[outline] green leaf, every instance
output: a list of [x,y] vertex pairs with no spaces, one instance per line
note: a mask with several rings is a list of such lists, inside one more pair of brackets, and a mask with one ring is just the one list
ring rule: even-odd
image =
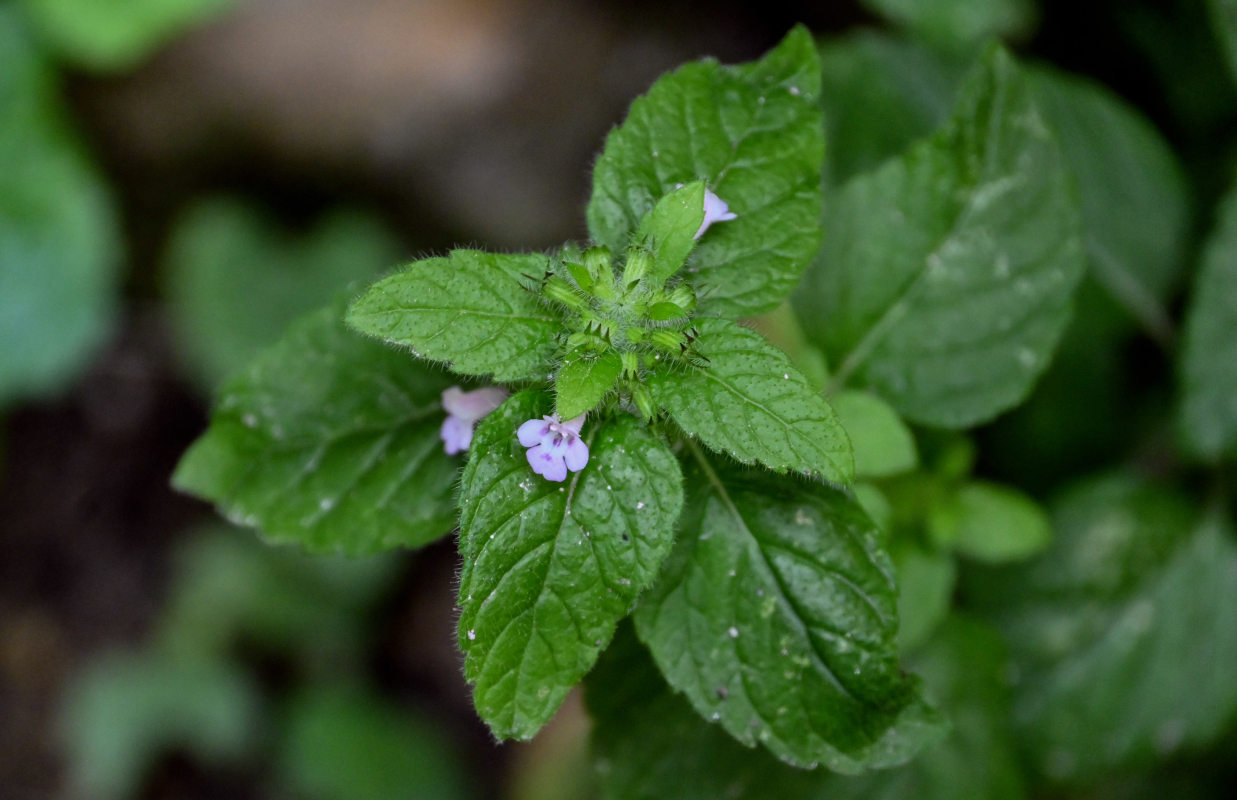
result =
[[836,771],[853,772],[904,762],[941,733],[939,718],[919,697],[917,681],[900,671],[896,647],[897,619],[893,566],[881,547],[880,534],[858,505],[836,489],[766,472],[719,470],[691,443],[695,464],[687,479],[688,495],[677,544],[656,584],[643,598],[635,616],[637,630],[672,687],[685,694],[700,715],[714,721],[747,746],[759,743],[784,761],[801,766],[824,765]]
[[858,477],[885,477],[914,469],[919,463],[913,436],[896,412],[877,396],[863,391],[843,391],[829,398],[829,402],[837,414],[851,442],[854,453],[855,473]]
[[953,120],[936,135],[872,173],[855,178],[843,188],[832,209],[831,230],[824,252],[795,299],[806,324],[835,364],[834,388],[853,380],[889,400],[905,418],[927,425],[960,428],[983,422],[1022,400],[1048,362],[1069,317],[1070,298],[1083,269],[1077,201],[1057,146],[1034,105],[1029,84],[1004,50],[991,48],[963,90]]
[[1186,318],[1186,332],[1181,370],[1182,398],[1179,418],[1181,431],[1188,448],[1205,459],[1237,458],[1237,309],[1232,301],[1237,295],[1237,189],[1233,189],[1219,207],[1215,229],[1205,248]]
[[962,486],[957,492],[940,499],[931,509],[928,521],[930,535],[941,546],[953,549],[964,556],[993,563],[1025,559],[1047,548],[1051,541],[1052,532],[1048,516],[1030,497],[1012,488],[977,480]]
[[1223,50],[1231,72],[1232,80],[1237,81],[1237,0],[1209,0],[1208,5],[1212,27]]
[[533,390],[515,395],[479,424],[461,486],[460,550],[464,563],[460,578],[459,644],[465,655],[464,675],[473,685],[476,710],[499,738],[529,739],[552,717],[570,689],[587,673],[640,592],[650,584],[672,543],[674,525],[683,503],[679,465],[665,445],[631,417],[587,423],[583,437],[591,450],[588,465],[563,483],[549,482],[532,472],[515,434],[520,424],[546,413],[544,398]]
[[1117,476],[1083,482],[1054,505],[1055,542],[1048,554],[1027,565],[974,575],[967,593],[999,623],[1010,647],[1020,679],[1016,687],[1015,716],[1035,765],[1053,780],[1085,780],[1112,769],[1163,760],[1179,750],[1207,744],[1230,723],[1237,708],[1237,685],[1224,665],[1237,662],[1237,628],[1232,623],[1232,610],[1237,604],[1237,550],[1231,530],[1215,517],[1202,521],[1185,498],[1133,478]]
[[603,354],[573,353],[564,360],[555,378],[556,412],[561,419],[569,420],[594,409],[613,388],[622,368],[621,359],[617,352],[610,350]]
[[652,249],[653,263],[647,278],[648,284],[659,286],[682,267],[696,244],[695,235],[704,220],[704,182],[694,181],[674,191],[657,201],[656,205],[641,220],[636,232],[636,241]]
[[659,79],[644,96],[633,102],[625,123],[610,133],[594,170],[592,195],[587,213],[591,237],[621,253],[643,217],[677,184],[703,180],[737,215],[737,219],[712,226],[695,247],[686,272],[701,297],[701,313],[723,316],[749,315],[773,308],[793,287],[820,244],[820,179],[824,148],[821,114],[815,103],[820,84],[819,65],[811,35],[799,26],[761,60],[726,68],[709,59],[689,64]]
[[[1117,330],[1130,319],[1137,322],[1142,329],[1162,343],[1172,342],[1172,324],[1165,305],[1183,266],[1182,252],[1189,227],[1189,205],[1184,178],[1169,145],[1146,119],[1103,86],[1040,66],[1029,73],[1035,101],[1056,135],[1064,161],[1077,180],[1085,230],[1085,243],[1089,269],[1078,312],[1103,319],[1104,327]],[[1107,303],[1090,295],[1101,294]],[[1094,327],[1086,335],[1097,335]]]
[[825,177],[829,185],[838,185],[855,175],[873,169],[883,161],[902,152],[915,141],[931,133],[948,118],[963,71],[924,46],[908,40],[867,30],[823,41],[820,46],[823,84],[820,99],[825,115],[827,144]]
[[445,455],[438,433],[443,417],[439,394],[451,381],[405,354],[350,333],[341,322],[342,308],[338,305],[310,314],[293,325],[279,342],[263,351],[246,370],[226,385],[217,401],[208,431],[184,455],[173,477],[173,486],[209,500],[231,521],[260,529],[272,542],[295,543],[315,552],[369,553],[396,547],[416,547],[435,540],[450,530],[455,516],[451,494],[456,462]]
[[144,775],[162,753],[181,748],[208,764],[239,764],[257,745],[260,694],[242,670],[234,664],[173,659],[157,652],[124,654],[115,653],[95,658],[67,687],[61,713],[61,733],[70,762],[70,778],[75,796],[114,800],[138,796]]
[[947,617],[951,606],[957,575],[955,559],[948,553],[927,550],[912,542],[897,541],[890,551],[897,569],[899,630],[898,641],[900,653],[910,653],[927,641],[937,628]]
[[449,256],[415,261],[402,271],[375,283],[348,308],[346,323],[360,332],[409,348],[420,357],[448,363],[450,369],[463,375],[492,376],[499,381],[517,381],[543,375],[556,347],[559,321],[525,285],[527,277],[540,278],[548,268],[545,255],[491,254],[473,250],[453,250]]
[[783,764],[761,748],[744,747],[719,726],[705,722],[682,696],[673,693],[628,625],[624,624],[585,682],[587,706],[593,719],[592,744],[600,786],[607,800],[701,800],[809,797],[812,789],[820,780],[820,773],[796,769]]
[[134,67],[185,31],[221,15],[234,4],[236,0],[112,0],[102,3],[97,0],[21,0],[39,33],[58,54],[79,65],[99,71],[120,71]]
[[120,255],[119,233],[113,205],[101,178],[83,156],[65,121],[50,70],[26,40],[17,11],[0,7],[0,164],[5,165],[0,172],[0,339],[4,350],[0,362],[0,407],[20,397],[40,396],[58,391],[83,368],[109,331],[116,302],[116,269]]
[[171,584],[171,598],[159,621],[158,646],[179,656],[201,659],[229,657],[238,641],[259,642],[264,649],[297,652],[300,665],[328,664],[333,672],[365,650],[363,638],[368,632],[363,616],[389,588],[401,564],[388,557],[357,558],[309,556],[298,549],[268,546],[247,533],[216,522],[177,547],[175,577]]
[[164,260],[166,284],[178,346],[184,351],[194,372],[207,386],[215,386],[247,364],[260,348],[277,340],[290,321],[331,301],[342,287],[355,281],[368,280],[397,259],[398,245],[377,221],[355,212],[337,211],[326,216],[307,233],[295,234],[282,229],[257,206],[234,199],[216,198],[195,204],[176,224]]
[[317,688],[300,693],[289,703],[285,736],[281,737],[278,770],[287,786],[296,788],[298,797],[320,800],[355,798],[366,800],[447,800],[469,796],[458,756],[446,745],[439,725],[408,710],[393,708],[387,699],[351,688]]
[[746,463],[758,462],[777,471],[793,470],[842,484],[853,481],[854,471],[850,442],[835,412],[782,352],[765,342],[759,334],[726,319],[699,319],[697,347],[709,362],[704,365],[688,365],[648,377],[648,385],[655,399],[688,434],[698,437],[708,446]]
[[1031,0],[930,0],[862,0],[863,4],[894,22],[901,24],[923,39],[937,46],[957,48],[973,45],[993,37],[1014,37],[1027,35],[1034,27],[1036,20],[1036,4]]
[[825,776],[813,798],[820,800],[1001,800],[1016,800],[1026,796],[1009,722],[1008,664],[1001,638],[987,626],[962,617],[952,617],[910,663],[923,676],[926,687],[954,724],[950,736],[905,766],[855,777]]

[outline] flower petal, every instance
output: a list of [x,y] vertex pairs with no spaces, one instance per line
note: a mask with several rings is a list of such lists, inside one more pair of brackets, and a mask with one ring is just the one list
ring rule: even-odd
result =
[[582,439],[572,436],[567,445],[564,455],[565,467],[572,472],[577,472],[583,469],[587,465],[589,458],[589,449]]
[[585,421],[587,415],[587,414],[582,414],[566,422],[560,423],[559,427],[567,429],[576,434],[579,434]]
[[541,444],[550,434],[550,424],[544,419],[533,419],[525,422],[517,429],[517,438],[522,446],[530,447]]
[[472,423],[467,422],[454,415],[450,415],[443,421],[440,433],[440,437],[444,443],[444,450],[449,456],[468,450],[473,434],[473,427]]
[[545,477],[548,481],[561,482],[567,477],[567,469],[563,457],[548,450],[540,444],[529,449],[526,453],[526,457],[534,472]]
[[464,392],[454,385],[445,390],[442,395],[443,407],[452,415],[456,416],[469,423],[475,423],[487,415],[504,402],[508,395],[507,391],[500,387],[485,387],[469,392]]
[[449,415],[453,415],[462,416],[464,405],[465,392],[458,386],[451,386],[444,390],[441,395],[441,400],[443,407]]

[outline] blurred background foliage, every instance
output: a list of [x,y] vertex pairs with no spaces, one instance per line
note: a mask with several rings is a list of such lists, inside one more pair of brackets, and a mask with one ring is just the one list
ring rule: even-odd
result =
[[[1237,656],[1237,565],[1231,511],[1212,501],[1233,475],[1206,471],[1172,426],[1182,308],[1237,157],[1237,5],[1229,0],[919,0],[581,4],[550,0],[13,0],[0,7],[0,734],[0,785],[6,798],[583,798],[622,784],[622,765],[659,770],[658,747],[688,754],[702,777],[682,795],[708,797],[745,786],[753,798],[785,776],[778,766],[730,756],[738,745],[686,719],[637,739],[597,737],[595,771],[579,697],[536,742],[496,748],[474,718],[452,641],[455,556],[448,544],[371,560],[311,559],[210,521],[210,511],[166,488],[172,464],[203,426],[211,389],[302,313],[410,258],[459,245],[535,250],[581,235],[590,161],[630,100],[663,70],[707,52],[731,62],[758,56],[799,20],[821,36],[830,191],[928,134],[948,116],[957,84],[985,38],[1001,37],[1034,69],[1037,98],[1075,174],[1086,221],[1089,274],[1056,361],[1026,404],[969,437],[915,430],[922,468],[859,487],[866,506],[885,523],[902,583],[902,649],[955,723],[953,737],[904,769],[801,788],[828,797],[1218,798],[1237,776],[1236,684],[1227,668]],[[691,715],[645,667],[617,676],[612,656],[597,667],[619,689],[587,697],[596,718],[639,730],[642,710]],[[914,444],[897,437],[883,445],[892,463],[915,462]],[[848,414],[881,413],[854,397]],[[1007,531],[995,545],[978,531]],[[623,632],[615,652],[636,646]]]

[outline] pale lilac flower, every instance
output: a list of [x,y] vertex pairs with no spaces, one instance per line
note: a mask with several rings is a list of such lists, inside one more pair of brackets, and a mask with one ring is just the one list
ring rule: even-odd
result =
[[452,386],[442,392],[442,404],[448,415],[441,426],[440,437],[444,443],[444,450],[449,456],[465,451],[469,448],[476,423],[503,403],[508,395],[507,391],[499,387],[486,387],[469,392],[464,392],[457,386]]
[[577,472],[585,467],[589,458],[589,450],[579,435],[586,416],[581,415],[567,422],[561,422],[557,416],[547,416],[527,421],[519,427],[517,434],[520,444],[528,448],[526,457],[533,471],[551,481],[560,482],[566,479],[568,471]]
[[736,214],[730,211],[728,204],[717,195],[706,188],[704,194],[704,218],[698,230],[694,235],[694,239],[698,240],[713,223],[733,220],[737,218]]

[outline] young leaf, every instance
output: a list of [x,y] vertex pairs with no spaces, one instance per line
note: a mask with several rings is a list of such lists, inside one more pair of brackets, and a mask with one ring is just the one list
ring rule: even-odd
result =
[[1215,231],[1206,247],[1195,283],[1186,324],[1186,336],[1181,373],[1183,395],[1180,413],[1180,428],[1190,450],[1207,459],[1237,458],[1237,308],[1232,300],[1237,294],[1237,189],[1233,189],[1219,207]]
[[821,206],[820,179],[824,147],[821,114],[815,103],[821,81],[814,43],[806,28],[798,27],[759,61],[727,68],[709,60],[688,64],[656,81],[647,94],[633,102],[626,122],[610,133],[594,171],[592,197],[587,211],[592,238],[620,253],[645,215],[678,184],[704,180],[738,218],[711,227],[696,246],[688,270],[702,297],[702,312],[722,316],[748,315],[771,309],[788,293],[819,246]]
[[473,250],[453,250],[449,256],[420,260],[369,287],[348,309],[347,324],[365,334],[411,348],[417,356],[447,363],[452,371],[466,375],[491,375],[498,381],[523,380],[542,375],[554,351],[559,322],[556,316],[540,303],[536,295],[524,288],[527,277],[542,277],[548,261],[541,255],[492,254]]
[[705,185],[700,181],[695,181],[674,191],[657,201],[656,205],[642,219],[636,232],[636,241],[649,247],[653,255],[653,263],[647,279],[650,285],[660,285],[682,267],[696,243],[695,235],[704,220]]
[[976,480],[961,487],[958,492],[943,499],[931,509],[928,522],[930,534],[940,546],[953,549],[964,556],[993,563],[1022,560],[1045,549],[1051,541],[1052,531],[1047,515],[1033,500],[1021,492],[1008,487]]
[[893,569],[872,523],[858,506],[839,490],[765,472],[721,470],[690,441],[696,461],[687,481],[688,497],[676,546],[660,576],[635,613],[636,628],[672,687],[686,695],[699,714],[718,723],[747,746],[760,743],[784,761],[801,766],[821,765],[849,773],[903,762],[941,733],[938,717],[919,697],[917,682],[899,670],[896,641],[897,623]]
[[[1028,72],[1036,103],[1056,135],[1064,161],[1077,179],[1085,231],[1088,277],[1079,294],[1079,317],[1085,313],[1104,328],[1119,330],[1133,320],[1162,344],[1172,342],[1172,325],[1164,306],[1182,267],[1182,253],[1189,224],[1186,184],[1170,147],[1150,123],[1118,97],[1099,85],[1041,67]],[[1085,335],[1096,336],[1094,326]]]
[[842,485],[853,481],[854,471],[850,442],[833,409],[780,351],[765,342],[760,335],[729,320],[708,318],[698,320],[698,346],[709,363],[670,369],[647,379],[654,398],[687,433],[745,463],[758,462],[777,471],[789,470],[818,475]]
[[465,676],[474,686],[474,702],[479,713],[499,738],[530,739],[553,715],[570,689],[587,673],[640,592],[650,584],[672,543],[674,525],[683,503],[679,465],[665,445],[631,417],[588,423],[582,434],[591,451],[587,466],[563,483],[548,482],[533,472],[515,435],[519,425],[548,411],[540,393],[530,391],[515,395],[479,424],[461,486],[460,548],[464,563],[460,578],[459,644],[465,655]]
[[1045,556],[1025,566],[972,576],[967,594],[1001,624],[1020,676],[1015,695],[1015,716],[1036,766],[1055,780],[1084,780],[1117,767],[1130,767],[1166,757],[1180,749],[1205,744],[1220,733],[1237,712],[1237,684],[1224,666],[1237,662],[1237,626],[1232,625],[1232,610],[1237,604],[1237,548],[1230,528],[1215,517],[1200,522],[1186,499],[1132,478],[1117,476],[1087,482],[1068,493],[1054,508],[1055,544]]
[[9,5],[0,9],[0,165],[0,282],[0,407],[18,397],[44,395],[61,389],[83,366],[108,333],[115,305],[115,275],[121,249],[115,211],[101,178],[83,156],[64,119],[52,71],[26,39],[19,10]]
[[416,548],[450,531],[454,517],[451,492],[456,462],[445,455],[439,436],[441,422],[440,393],[450,382],[446,375],[417,363],[411,356],[351,333],[341,322],[341,304],[303,317],[221,390],[208,430],[184,455],[173,477],[173,486],[214,502],[222,514],[234,522],[259,528],[271,541],[296,543],[312,551],[362,554],[402,546]]
[[1047,364],[1068,318],[1071,295],[1083,269],[1077,202],[1059,151],[1034,104],[1026,78],[1003,50],[993,47],[964,88],[951,124],[901,158],[849,182],[834,203],[825,250],[796,298],[805,321],[829,354],[836,387],[855,380],[888,400],[908,419],[933,426],[968,428],[1020,402]]
[[756,800],[760,798],[808,798],[821,779],[821,773],[802,770],[783,764],[763,749],[743,746],[719,726],[703,720],[683,697],[673,693],[628,624],[624,624],[585,682],[587,706],[594,721],[592,740],[600,786],[606,800],[719,800]]
[[829,398],[829,402],[836,412],[851,442],[854,453],[856,477],[884,477],[914,469],[919,461],[913,436],[896,412],[877,396],[863,391],[843,391]]
[[556,412],[562,420],[569,420],[594,409],[607,393],[612,390],[622,369],[621,359],[617,352],[611,350],[601,355],[574,353],[564,360],[555,378]]

